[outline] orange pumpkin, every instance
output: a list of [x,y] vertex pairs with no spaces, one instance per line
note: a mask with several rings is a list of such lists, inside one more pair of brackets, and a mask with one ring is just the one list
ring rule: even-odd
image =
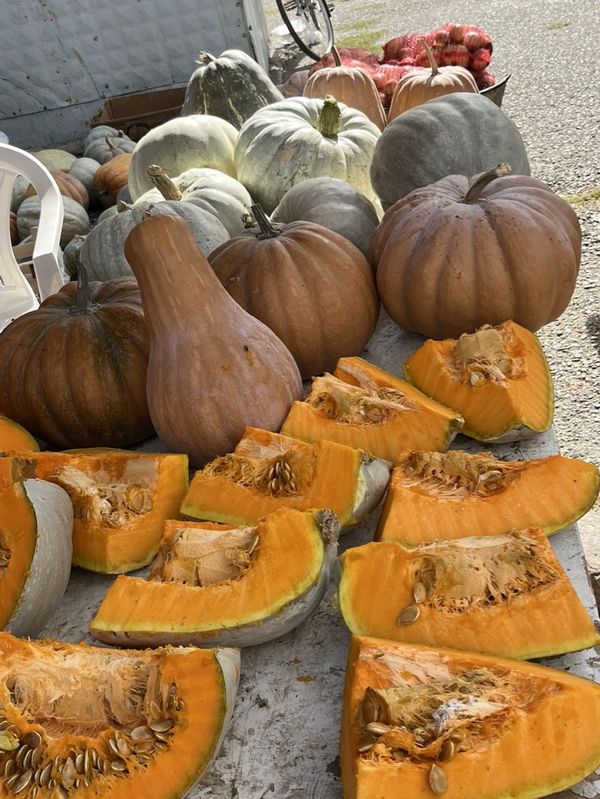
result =
[[128,184],[128,178],[129,168],[132,158],[132,153],[122,153],[99,167],[94,176],[93,181],[94,188],[98,193],[100,199],[103,205],[110,205],[115,204],[119,191]]
[[[59,189],[61,195],[72,199],[84,208],[88,209],[89,203],[89,195],[83,183],[77,178],[64,171],[56,170],[51,173]],[[24,196],[28,197],[37,195],[35,188],[30,184]]]

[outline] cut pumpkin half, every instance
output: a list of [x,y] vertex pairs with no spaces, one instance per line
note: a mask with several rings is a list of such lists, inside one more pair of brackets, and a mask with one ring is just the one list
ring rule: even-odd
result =
[[89,629],[95,638],[106,643],[133,646],[153,646],[163,643],[239,646],[260,644],[283,635],[306,619],[319,604],[327,586],[331,565],[335,561],[339,523],[329,510],[304,511],[282,508],[260,520],[256,526],[239,528],[207,522],[168,522],[158,555],[148,579],[120,576],[110,587]]
[[195,474],[181,507],[181,513],[189,517],[239,525],[255,524],[263,516],[281,507],[298,509],[327,508],[334,512],[343,526],[354,524],[365,516],[378,504],[388,484],[390,464],[347,446],[324,441],[313,445],[286,436],[255,428],[247,428],[234,452],[216,459]]
[[427,340],[405,363],[404,372],[407,379],[428,396],[455,409],[464,419],[463,433],[476,439],[489,442],[521,440],[549,429],[553,418],[553,389],[550,371],[540,344],[535,334],[512,321],[508,321],[494,327],[486,326],[471,334],[463,334],[459,339]]
[[39,446],[35,438],[21,425],[5,416],[0,415],[0,453],[10,453],[20,451],[39,451]]
[[23,641],[2,632],[0,636],[0,777],[0,796],[45,799],[66,799],[73,797],[176,799],[185,795],[215,757],[231,717],[239,675],[239,650],[206,650],[169,647],[153,651],[118,651],[77,644]]
[[281,430],[284,434],[308,441],[330,440],[368,452],[373,456],[395,461],[401,452],[417,448],[445,451],[464,422],[458,413],[430,399],[405,381],[357,357],[341,358],[333,375],[327,374],[313,379],[310,391],[303,401],[294,402]]
[[121,573],[140,568],[149,563],[155,555],[161,537],[164,519],[178,516],[179,506],[188,486],[188,463],[186,454],[154,454],[106,449],[90,449],[58,453],[53,452],[21,453],[20,459],[27,474],[55,483],[65,489],[70,497],[74,511],[73,548],[73,563],[89,570],[104,573]]
[[600,637],[559,562],[545,534],[539,530],[531,529],[494,536],[464,538],[453,541],[439,541],[408,549],[397,543],[372,543],[347,550],[342,557],[343,569],[339,592],[341,613],[352,633],[391,640],[467,650],[521,659],[539,658],[592,647],[600,643]]
[[594,464],[557,455],[522,461],[500,461],[488,453],[474,454],[454,450],[446,453],[428,452],[412,452],[404,454],[394,469],[376,535],[379,540],[395,540],[410,545],[434,540],[490,535],[528,527],[539,527],[546,533],[552,533],[576,521],[592,506],[598,494],[600,479],[598,468]]
[[600,723],[600,686],[574,675],[537,665],[471,653],[391,642],[376,638],[354,637],[350,646],[345,689],[341,747],[342,776],[345,799],[430,799],[443,795],[445,799],[534,799],[572,786],[600,765],[600,743],[597,733]]

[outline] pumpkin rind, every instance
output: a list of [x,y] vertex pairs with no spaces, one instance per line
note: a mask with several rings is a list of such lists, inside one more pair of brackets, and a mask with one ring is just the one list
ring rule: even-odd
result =
[[197,62],[199,66],[189,79],[181,112],[181,117],[193,114],[208,114],[224,119],[239,129],[254,112],[268,104],[282,100],[283,96],[260,65],[256,61],[241,50],[232,49],[222,52],[217,58],[206,52],[200,53]]
[[436,98],[403,113],[388,125],[378,141],[373,154],[370,173],[373,187],[385,209],[415,189],[429,185],[444,177],[457,174],[470,176],[492,168],[500,162],[510,163],[514,173],[528,175],[530,171],[524,145],[518,128],[496,105],[480,94],[459,92]]
[[302,393],[300,376],[292,355],[272,331],[244,311],[223,288],[183,220],[162,215],[152,215],[134,228],[125,242],[125,254],[136,275],[141,290],[150,342],[150,356],[147,377],[147,390],[151,416],[159,437],[172,450],[188,453],[193,464],[201,464],[220,454],[231,451],[242,436],[246,426],[260,426],[268,429],[279,428],[292,401]]
[[374,195],[369,176],[369,165],[380,131],[362,112],[335,101],[298,97],[284,100],[259,110],[242,126],[235,149],[235,162],[238,178],[267,213],[272,212],[290,187],[306,179],[325,175],[344,179],[372,200]]
[[233,161],[234,148],[238,134],[237,129],[225,120],[208,114],[195,114],[170,120],[152,129],[138,141],[131,164],[128,183],[132,199],[137,200],[145,192],[153,188],[153,184],[147,172],[150,165],[157,164],[169,175],[177,176],[190,169],[205,167],[217,169],[232,177],[237,177]]
[[590,463],[557,455],[523,461],[501,461],[486,453],[474,455],[459,451],[444,453],[409,452],[399,459],[393,471],[389,489],[379,521],[376,536],[381,541],[397,541],[410,546],[437,539],[454,539],[470,535],[479,536],[500,534],[510,530],[537,527],[550,534],[575,522],[593,505],[600,487],[600,474],[597,467]]
[[[60,246],[64,248],[75,235],[86,235],[90,229],[90,219],[85,209],[77,202],[71,198],[63,196],[62,200],[64,213],[60,239]],[[39,222],[41,205],[38,196],[33,196],[25,199],[21,202],[17,214],[17,224],[20,237],[23,239],[30,235],[31,228],[38,226]]]
[[290,223],[302,220],[322,225],[345,237],[361,250],[364,256],[370,258],[372,236],[379,223],[378,215],[374,206],[363,193],[342,179],[324,176],[305,180],[292,186],[285,194],[271,215],[272,222]]
[[297,363],[303,379],[333,368],[340,357],[361,352],[377,324],[379,305],[371,268],[365,257],[346,239],[321,225],[301,221],[273,228],[259,208],[255,206],[260,227],[252,229],[226,242],[210,254],[209,261],[218,278],[229,293],[245,310],[268,326],[289,349]]
[[39,451],[39,446],[36,440],[25,428],[6,416],[0,415],[0,453],[16,450],[35,451]]
[[[245,646],[261,644],[282,636],[298,625],[312,613],[323,597],[336,553],[339,524],[330,511],[301,511],[281,509],[260,520],[255,527],[238,529],[206,522],[167,522],[158,557],[148,580],[134,577],[120,578],[111,586],[90,626],[91,634],[98,640],[111,644],[143,646],[167,643],[203,646]],[[244,563],[240,575],[213,581],[210,566],[206,566],[209,577],[194,583],[182,574],[181,580],[174,576],[176,566],[164,576],[161,570],[177,546],[178,538],[190,534],[194,536],[180,545],[187,553],[186,567],[191,568],[193,548],[202,552],[202,535],[210,542],[211,554],[219,551],[219,538],[230,535],[226,558],[235,558],[235,533],[253,541],[248,547],[237,550]],[[197,558],[194,568],[203,575],[204,560]]]

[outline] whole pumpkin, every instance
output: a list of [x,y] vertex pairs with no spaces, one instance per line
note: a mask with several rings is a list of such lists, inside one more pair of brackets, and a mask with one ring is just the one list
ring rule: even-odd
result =
[[118,136],[98,136],[90,141],[85,148],[84,153],[84,157],[93,159],[97,161],[101,164],[104,164],[124,153],[130,153],[134,151],[136,144],[131,139],[120,132]]
[[364,348],[377,322],[379,304],[371,267],[360,251],[344,237],[320,225],[302,221],[279,226],[270,223],[259,206],[252,206],[258,226],[224,243],[210,255],[209,262],[229,294],[249,313],[267,325],[290,350],[304,379],[334,369],[339,357],[357,354]]
[[[62,196],[64,213],[60,239],[60,245],[63,249],[76,234],[86,235],[90,228],[90,220],[86,210],[78,203],[70,197]],[[23,239],[30,235],[31,229],[38,226],[39,222],[41,207],[39,196],[32,196],[23,200],[17,212],[17,224],[20,238]]]
[[255,113],[242,127],[235,148],[235,162],[238,178],[267,213],[272,212],[287,190],[293,185],[309,178],[325,175],[343,179],[361,191],[370,199],[375,199],[369,176],[369,165],[380,131],[362,112],[339,103],[332,97],[322,99],[295,97],[268,106]]
[[100,166],[95,173],[93,180],[93,189],[101,204],[108,207],[116,203],[118,194],[122,189],[128,185],[128,177],[129,169],[133,154],[124,152]]
[[239,129],[254,112],[268,104],[282,100],[283,96],[264,70],[255,60],[242,51],[232,49],[222,52],[218,58],[206,52],[201,52],[197,60],[199,66],[189,79],[181,112],[182,117],[192,114],[207,114],[216,116],[226,120]]
[[0,333],[0,411],[24,426],[35,436],[59,448],[100,446],[121,447],[132,445],[150,436],[153,432],[146,401],[146,374],[148,355],[148,342],[139,290],[134,278],[121,278],[104,283],[88,283],[82,270],[79,283],[68,283],[57,293],[47,298],[38,309],[17,318]]
[[418,40],[425,52],[429,65],[429,69],[408,74],[399,80],[394,90],[388,114],[388,122],[408,109],[422,104],[436,97],[457,92],[467,92],[478,93],[478,87],[471,73],[466,68],[459,66],[447,66],[439,67],[429,46],[424,39]]
[[518,129],[499,107],[480,94],[459,92],[435,98],[402,113],[387,126],[376,145],[371,166],[371,180],[384,208],[388,208],[396,201],[415,189],[429,185],[446,176],[460,174],[470,176],[492,168],[501,161],[510,163],[514,172],[528,175],[530,170],[524,145]]
[[558,317],[565,309],[573,293],[581,257],[581,232],[576,214],[569,205],[539,180],[527,176],[509,175],[507,165],[500,166],[470,180],[460,175],[449,176],[432,185],[412,192],[387,211],[373,238],[372,258],[377,270],[377,285],[382,302],[390,316],[403,328],[433,338],[456,338],[485,324],[495,325],[509,319],[533,331]]
[[[69,197],[80,205],[86,210],[89,205],[89,196],[85,187],[81,181],[69,173],[57,170],[51,173],[58,187],[60,194],[64,197]],[[37,192],[31,183],[26,192],[25,197],[37,196]]]

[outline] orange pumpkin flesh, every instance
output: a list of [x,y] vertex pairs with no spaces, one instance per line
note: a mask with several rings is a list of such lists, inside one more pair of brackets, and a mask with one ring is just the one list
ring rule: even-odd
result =
[[[239,528],[207,522],[167,522],[158,557],[148,579],[120,576],[110,587],[90,627],[93,637],[105,643],[137,646],[161,643],[179,643],[207,646],[218,644],[236,645],[257,644],[282,635],[302,620],[306,613],[300,607],[291,626],[286,624],[285,613],[306,599],[309,592],[318,587],[317,604],[325,590],[330,562],[334,557],[338,523],[330,512],[302,511],[281,508],[259,521],[256,526]],[[326,550],[325,543],[332,544],[331,553]]]
[[181,507],[181,514],[194,518],[236,524],[254,524],[263,516],[281,507],[288,507],[303,510],[314,508],[328,508],[334,512],[343,526],[355,523],[365,454],[360,451],[331,442],[322,442],[312,445],[298,441],[286,436],[254,428],[247,428],[242,439],[233,453],[216,459],[194,475]]
[[13,613],[23,591],[35,550],[37,537],[37,522],[33,507],[26,494],[20,476],[20,471],[17,461],[12,458],[0,458],[0,629],[6,626]]
[[406,361],[404,369],[406,378],[425,394],[453,408],[463,416],[465,423],[461,432],[482,441],[513,440],[546,430],[551,426],[553,417],[553,391],[551,375],[543,352],[536,335],[512,321],[493,327],[487,326],[472,334],[463,334],[458,340],[448,339],[441,341],[428,340]]
[[[203,650],[166,647],[155,651],[118,651],[50,641],[25,641],[0,632],[0,704],[3,718],[10,723],[0,734],[3,745],[0,754],[0,767],[5,775],[1,795],[8,797],[17,793],[30,798],[33,772],[43,774],[42,783],[59,785],[54,790],[37,786],[39,796],[65,797],[73,792],[82,796],[157,799],[183,797],[194,784],[215,755],[228,722],[237,684],[239,656],[236,650]],[[15,750],[6,750],[14,742],[32,755],[15,759]]]
[[282,427],[282,433],[308,441],[330,440],[367,451],[374,456],[393,461],[405,450],[416,448],[445,450],[463,423],[459,414],[425,396],[406,382],[356,357],[340,359],[334,374],[313,379],[311,391],[303,402],[294,402]]
[[448,647],[522,659],[539,658],[592,647],[600,643],[600,638],[543,532],[535,529],[494,536],[461,538],[455,541],[438,541],[407,549],[398,543],[372,543],[347,550],[342,557],[343,571],[339,592],[342,615],[352,633],[403,642]]
[[[600,686],[579,677],[537,665],[464,652],[395,643],[373,638],[354,637],[349,651],[342,723],[341,764],[345,799],[431,799],[443,793],[444,799],[534,799],[571,786],[600,765],[600,744],[596,733],[600,723]],[[366,721],[384,723],[393,729],[378,737],[366,731]],[[416,744],[415,729],[421,744]],[[396,729],[402,724],[407,732]]]
[[453,539],[469,536],[492,535],[531,526],[539,527],[546,533],[552,533],[574,522],[592,506],[598,493],[600,482],[599,470],[593,464],[556,455],[544,458],[521,461],[500,461],[485,453],[473,455],[458,450],[445,453],[412,452],[404,454],[393,471],[389,489],[378,525],[377,538],[386,541],[397,540],[409,546],[437,539]]
[[39,447],[35,438],[22,426],[5,416],[0,415],[0,453],[24,450],[25,451],[38,451]]
[[179,506],[188,486],[188,464],[186,455],[141,453],[116,450],[91,449],[68,453],[43,452],[22,454],[26,470],[36,477],[58,484],[68,492],[74,507],[73,563],[89,570],[106,573],[118,573],[140,568],[151,561],[157,549],[165,519],[177,516]]

